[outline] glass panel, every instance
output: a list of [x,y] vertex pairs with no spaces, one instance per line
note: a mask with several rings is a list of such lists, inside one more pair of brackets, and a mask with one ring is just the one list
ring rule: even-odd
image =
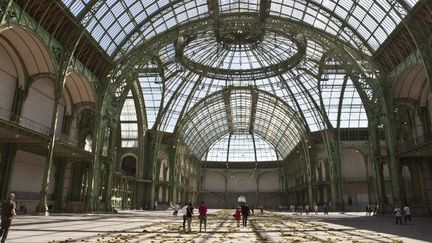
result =
[[152,128],[156,120],[158,114],[162,99],[162,80],[159,75],[155,74],[151,74],[147,73],[138,78],[141,86],[146,109],[148,128]]

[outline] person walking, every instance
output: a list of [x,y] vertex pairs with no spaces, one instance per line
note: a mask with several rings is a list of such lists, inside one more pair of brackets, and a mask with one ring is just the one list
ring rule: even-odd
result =
[[247,225],[247,221],[250,211],[249,207],[244,203],[241,207],[242,215],[242,223],[245,228]]
[[182,209],[183,224],[182,223],[183,227],[183,230],[186,230],[187,212],[187,209],[188,205],[186,204],[182,207],[181,211]]
[[407,205],[406,205],[403,210],[404,210],[404,223],[407,224],[408,219],[411,225],[412,223],[411,215],[410,211],[410,207]]
[[395,224],[398,224],[399,221],[400,225],[403,225],[401,215],[402,217],[401,210],[399,207],[396,207],[394,211],[395,217],[396,219]]
[[193,211],[194,209],[191,203],[189,203],[186,209],[186,217],[188,230],[190,233],[191,229],[191,226],[193,214]]
[[1,242],[4,243],[6,240],[8,235],[9,229],[11,225],[13,217],[17,216],[16,215],[16,205],[14,201],[15,195],[14,193],[10,193],[7,199],[1,203],[1,225],[0,232]]
[[240,225],[240,222],[242,210],[240,206],[238,206],[233,216],[234,216],[234,217],[237,222],[237,227],[241,226]]
[[202,201],[198,209],[199,213],[200,229],[199,231],[201,232],[202,230],[202,226],[204,223],[204,231],[206,231],[206,226],[207,222],[206,218],[207,212],[207,205]]

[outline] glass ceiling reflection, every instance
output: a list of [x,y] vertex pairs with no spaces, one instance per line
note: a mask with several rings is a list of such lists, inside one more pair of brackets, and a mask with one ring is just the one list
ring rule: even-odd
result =
[[[113,56],[126,52],[137,45],[178,25],[197,19],[209,17],[209,8],[206,0],[189,1],[169,0],[148,1],[138,0],[108,0],[102,1],[80,0],[60,0],[81,23],[107,53]],[[318,30],[324,31],[348,43],[367,53],[378,48],[419,0],[402,0],[398,1],[380,0],[376,1],[360,0],[353,1],[349,0],[270,0],[269,9],[262,9],[269,12],[270,17],[280,17],[309,26]],[[260,2],[268,2],[264,1],[221,0],[216,1],[220,15],[237,13],[254,13],[258,15],[261,10]]]

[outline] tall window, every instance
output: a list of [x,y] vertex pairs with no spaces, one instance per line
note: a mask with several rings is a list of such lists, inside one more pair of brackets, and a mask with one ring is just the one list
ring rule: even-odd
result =
[[134,98],[133,100],[133,95],[130,90],[126,99],[120,116],[121,132],[121,147],[138,147],[138,125],[136,108]]

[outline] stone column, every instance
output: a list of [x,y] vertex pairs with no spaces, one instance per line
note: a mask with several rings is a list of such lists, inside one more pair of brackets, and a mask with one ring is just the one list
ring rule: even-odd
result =
[[54,209],[57,211],[63,210],[64,209],[63,200],[64,178],[65,174],[67,165],[67,163],[65,159],[60,159],[56,161],[56,165],[55,182],[54,191],[53,195],[55,200],[56,200]]
[[47,200],[48,191],[50,180],[49,182],[53,162],[54,160],[54,148],[56,140],[56,132],[58,116],[58,112],[57,112],[60,96],[60,95],[57,91],[52,112],[51,127],[52,134],[51,135],[50,141],[48,144],[48,153],[46,157],[44,172],[41,189],[40,194],[40,199],[36,208],[36,212],[44,215],[48,215],[48,211]]
[[384,203],[386,200],[387,195],[386,194],[384,180],[383,169],[383,165],[381,161],[376,158],[380,157],[380,141],[378,136],[376,120],[374,119],[370,119],[369,124],[369,154],[368,159],[372,166],[373,170],[373,179],[372,181],[376,197],[377,202],[372,202],[378,204],[379,212],[383,212],[384,208]]
[[423,180],[424,187],[428,210],[430,215],[432,212],[432,167],[430,163],[430,161],[423,161],[421,164]]
[[13,166],[17,150],[16,144],[12,143],[7,143],[1,152],[1,162],[0,160],[1,166],[1,174],[0,189],[1,191],[0,198],[2,201],[6,199],[8,197],[12,178]]
[[[388,117],[383,118],[385,138],[387,146],[388,163],[391,181],[392,190],[393,204],[399,206],[404,202],[403,195],[402,191],[403,189],[401,186],[401,168],[400,163],[396,155],[396,130],[394,129],[393,118],[386,116]],[[393,116],[393,114],[390,115]]]

